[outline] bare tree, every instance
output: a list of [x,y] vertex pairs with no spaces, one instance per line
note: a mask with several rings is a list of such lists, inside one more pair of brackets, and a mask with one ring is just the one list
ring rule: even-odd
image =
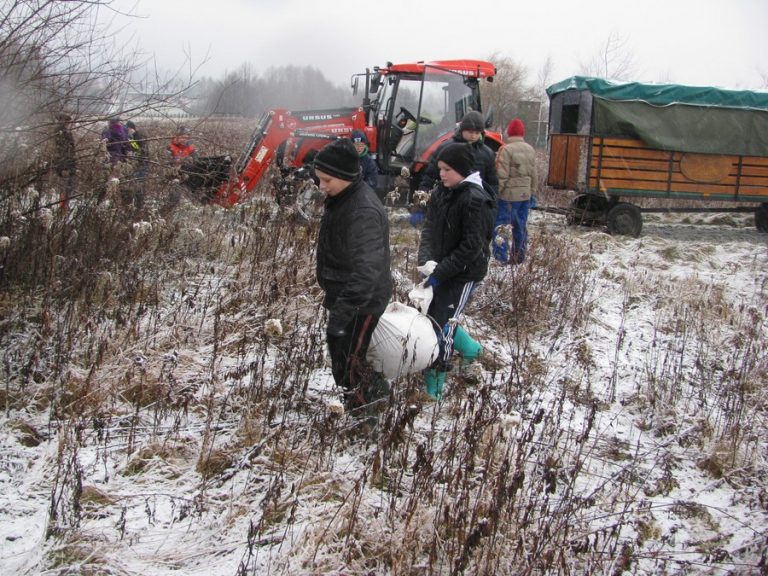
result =
[[611,32],[605,41],[589,61],[580,65],[580,74],[616,80],[629,80],[636,72],[634,59],[628,39],[624,38],[617,32]]
[[493,82],[483,86],[483,105],[486,110],[494,109],[494,127],[503,128],[513,118],[518,114],[519,103],[524,100],[529,100],[535,97],[531,88],[526,85],[527,69],[508,57],[504,57],[495,52],[487,59],[495,64],[497,72]]
[[264,96],[265,103],[270,107],[278,106],[293,109],[309,109],[338,107],[349,103],[349,91],[333,85],[317,68],[310,66],[289,66],[269,68],[264,75],[265,84],[268,88]]
[[59,113],[66,112],[75,118],[84,114],[103,115],[108,112],[106,103],[113,101],[130,70],[130,60],[111,48],[110,37],[94,23],[97,10],[108,8],[110,2],[106,0],[59,1],[51,0],[13,0],[0,7],[0,98],[4,103],[0,110],[0,184],[4,190],[3,197],[13,191],[7,189],[7,182],[33,180],[46,160],[37,156],[42,144],[50,135],[53,118]]
[[250,65],[244,64],[235,72],[227,74],[223,80],[214,82],[207,97],[206,111],[211,114],[229,114],[250,117],[257,116],[269,108],[306,109],[339,107],[351,104],[349,90],[332,85],[318,69],[308,66],[285,66],[269,68],[261,78],[252,71]]
[[[4,102],[0,109],[0,200],[7,198],[20,188],[37,180],[50,165],[51,148],[46,146],[59,124],[54,120],[64,112],[75,121],[82,131],[114,114],[136,114],[169,99],[168,89],[155,77],[155,93],[127,102],[126,93],[139,91],[131,84],[139,65],[138,53],[116,45],[113,32],[115,21],[132,16],[113,9],[113,0],[10,0],[0,4],[0,101]],[[188,80],[176,93],[184,90],[190,85]]]
[[213,82],[208,93],[205,97],[206,103],[205,108],[206,114],[235,115],[249,117],[256,116],[262,112],[264,107],[262,97],[261,83],[258,77],[252,70],[251,65],[244,64],[235,71],[227,73],[222,80]]
[[549,99],[546,90],[552,82],[553,63],[549,55],[537,73],[537,79],[536,84],[533,88],[537,97],[541,103],[536,118],[531,122],[535,122],[535,132],[529,139],[532,144],[537,147],[542,147],[546,142],[548,126]]

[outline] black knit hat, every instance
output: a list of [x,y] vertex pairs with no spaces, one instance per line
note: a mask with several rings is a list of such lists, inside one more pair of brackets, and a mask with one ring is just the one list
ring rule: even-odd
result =
[[460,131],[468,130],[479,131],[484,131],[484,119],[481,113],[476,111],[470,111],[464,115],[460,123]]
[[360,172],[360,159],[357,151],[351,141],[345,137],[331,142],[321,149],[315,157],[314,162],[315,169],[342,180],[353,181],[357,178]]
[[438,160],[443,162],[448,165],[454,170],[466,178],[473,172],[474,158],[472,151],[469,144],[459,143],[452,143],[444,148],[440,153]]

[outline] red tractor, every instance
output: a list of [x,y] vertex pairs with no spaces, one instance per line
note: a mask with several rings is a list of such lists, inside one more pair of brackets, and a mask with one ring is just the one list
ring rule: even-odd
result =
[[[473,110],[482,111],[479,86],[481,78],[491,82],[496,71],[493,63],[476,60],[447,60],[393,65],[389,64],[352,76],[353,93],[357,95],[361,77],[364,81],[364,93],[361,107],[300,111],[273,109],[263,114],[246,148],[227,179],[215,192],[215,200],[225,205],[233,205],[247,196],[259,182],[271,164],[276,163],[284,177],[299,169],[330,140],[349,136],[354,129],[364,130],[369,142],[369,152],[377,163],[379,175],[376,189],[382,198],[389,193],[391,201],[408,201],[418,182],[418,178],[436,147],[454,134],[457,124],[466,112]],[[486,132],[486,144],[496,151],[503,140],[498,133]],[[399,200],[392,198],[391,193],[396,186],[405,189]],[[493,123],[492,114],[487,114],[486,127]]]

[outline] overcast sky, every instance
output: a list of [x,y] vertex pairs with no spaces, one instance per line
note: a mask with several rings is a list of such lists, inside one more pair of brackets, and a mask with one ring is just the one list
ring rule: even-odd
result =
[[509,57],[527,69],[529,83],[533,83],[548,56],[553,66],[552,83],[581,72],[582,65],[593,59],[611,34],[620,37],[633,57],[633,80],[756,89],[765,87],[768,76],[768,0],[645,0],[633,3],[614,0],[491,0],[484,2],[448,0],[389,0],[385,2],[334,0],[117,0],[113,5],[136,14],[138,18],[116,18],[123,41],[155,57],[160,69],[175,69],[190,61],[200,75],[218,78],[247,62],[258,75],[272,66],[309,65],[319,69],[332,83],[347,84],[351,75],[387,61],[399,62],[461,58],[485,59],[492,54]]

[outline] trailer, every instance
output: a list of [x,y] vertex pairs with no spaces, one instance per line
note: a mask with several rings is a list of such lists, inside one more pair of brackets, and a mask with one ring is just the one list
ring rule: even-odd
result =
[[[754,212],[756,229],[768,233],[768,92],[699,87],[670,84],[616,83],[599,78],[575,76],[550,86],[547,90],[550,102],[548,147],[549,157],[547,184],[554,188],[578,192],[565,213],[569,224],[605,225],[610,233],[637,236],[642,232],[642,212]],[[665,208],[640,207],[630,201],[634,198],[660,198],[674,200]],[[723,208],[722,202],[733,203]]]

